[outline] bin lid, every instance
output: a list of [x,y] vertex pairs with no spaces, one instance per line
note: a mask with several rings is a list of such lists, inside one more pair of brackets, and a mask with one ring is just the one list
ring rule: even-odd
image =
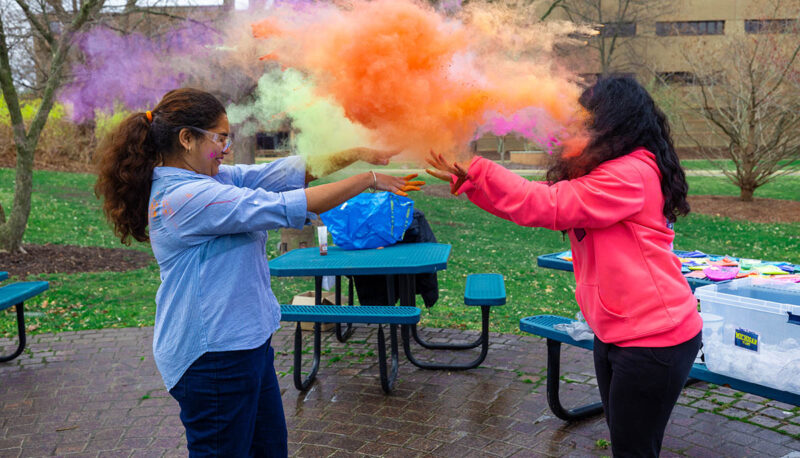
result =
[[696,290],[696,296],[702,301],[704,295],[711,293],[717,296],[722,294],[771,302],[796,306],[800,306],[800,284],[775,280],[755,278],[743,278],[727,282],[701,287]]

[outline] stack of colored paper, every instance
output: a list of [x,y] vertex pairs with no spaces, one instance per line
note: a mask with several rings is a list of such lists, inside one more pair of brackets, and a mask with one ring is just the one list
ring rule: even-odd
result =
[[795,282],[800,282],[800,267],[787,262],[774,262],[742,258],[737,258],[730,256],[722,256],[708,255],[699,251],[681,252],[679,256],[683,272],[687,278],[706,279],[714,281],[720,281],[748,277],[764,277],[779,278],[784,281]]

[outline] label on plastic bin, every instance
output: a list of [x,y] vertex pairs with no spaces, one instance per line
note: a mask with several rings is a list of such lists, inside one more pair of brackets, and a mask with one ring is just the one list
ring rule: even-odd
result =
[[758,348],[759,336],[757,333],[741,328],[737,328],[735,331],[734,344],[739,347],[744,349],[758,352]]

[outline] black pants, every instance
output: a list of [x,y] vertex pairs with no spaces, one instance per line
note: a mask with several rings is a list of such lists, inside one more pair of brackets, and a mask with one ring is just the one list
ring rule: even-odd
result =
[[610,430],[612,451],[615,457],[657,457],[660,452],[664,432],[672,410],[684,386],[701,344],[701,333],[686,342],[672,347],[622,347],[604,343],[595,337],[594,344],[594,360],[598,384],[608,426]]

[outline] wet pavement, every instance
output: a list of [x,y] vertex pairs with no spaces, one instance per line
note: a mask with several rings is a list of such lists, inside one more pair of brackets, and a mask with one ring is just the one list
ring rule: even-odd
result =
[[[570,424],[554,417],[547,406],[545,390],[546,348],[544,340],[531,336],[492,334],[489,355],[480,368],[463,372],[429,371],[410,365],[403,355],[394,393],[385,396],[379,385],[375,326],[359,326],[349,341],[341,344],[329,333],[324,334],[322,363],[315,383],[308,392],[297,392],[292,382],[292,324],[288,324],[273,337],[289,432],[290,452],[293,456],[456,456],[460,458],[494,456],[610,456],[608,432],[602,416]],[[25,353],[13,361],[0,364],[0,457],[71,456],[187,456],[177,403],[166,392],[151,356],[152,328],[128,328],[32,335]],[[662,456],[721,457],[793,457],[800,448],[800,408],[726,388],[699,383],[685,389],[667,428]],[[562,348],[562,402],[567,408],[598,400],[590,352],[574,347]],[[429,340],[439,342],[475,339],[477,332],[430,328],[420,331]],[[476,350],[438,353],[439,361],[473,359]],[[16,343],[0,338],[0,353],[8,353]],[[433,354],[420,350],[421,358]]]

